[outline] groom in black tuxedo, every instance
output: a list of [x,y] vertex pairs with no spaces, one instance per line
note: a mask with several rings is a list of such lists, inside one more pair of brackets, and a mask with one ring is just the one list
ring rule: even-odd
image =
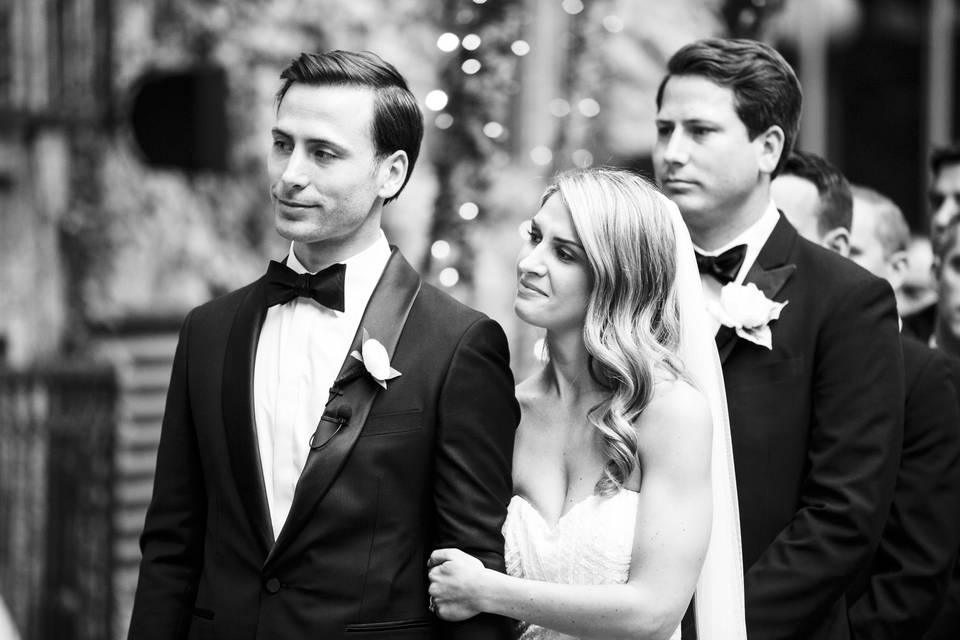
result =
[[519,419],[505,336],[498,324],[424,283],[380,230],[381,208],[400,193],[416,161],[423,131],[421,111],[398,71],[372,53],[333,52],[301,55],[282,73],[268,163],[276,228],[292,245],[284,263],[272,263],[262,279],[190,311],[181,330],[163,423],[153,496],[140,544],[143,554],[129,637],[135,639],[300,640],[306,638],[506,639],[512,636],[508,620],[487,615],[456,624],[440,623],[428,609],[427,557],[435,547],[459,547],[503,571],[502,525],[512,491],[510,472],[514,431]]
[[771,201],[770,186],[794,142],[801,110],[801,90],[793,70],[775,50],[755,41],[707,39],[687,45],[672,56],[657,96],[657,136],[653,167],[665,193],[678,204],[696,246],[709,308],[717,320],[717,342],[723,366],[732,430],[742,530],[747,625],[750,638],[812,640],[849,638],[845,591],[876,548],[891,500],[902,436],[904,386],[895,301],[890,285],[843,258],[800,237]]

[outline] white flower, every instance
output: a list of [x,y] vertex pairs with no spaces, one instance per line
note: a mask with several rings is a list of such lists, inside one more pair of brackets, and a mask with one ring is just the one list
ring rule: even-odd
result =
[[781,311],[788,301],[780,303],[767,299],[754,283],[743,285],[730,283],[721,288],[719,304],[711,303],[707,308],[721,324],[733,328],[738,336],[772,350],[772,336],[769,323],[779,318]]
[[372,378],[386,390],[386,381],[393,379],[402,374],[391,367],[388,354],[384,346],[377,340],[371,338],[364,328],[361,351],[354,350],[350,355],[362,363]]

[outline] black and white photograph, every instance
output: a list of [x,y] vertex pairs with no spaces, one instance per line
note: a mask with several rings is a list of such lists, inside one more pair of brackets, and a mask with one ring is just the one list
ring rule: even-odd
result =
[[0,0],[0,640],[960,640],[960,0]]

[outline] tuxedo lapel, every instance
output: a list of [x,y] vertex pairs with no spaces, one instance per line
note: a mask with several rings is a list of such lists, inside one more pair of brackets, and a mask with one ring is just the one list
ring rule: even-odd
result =
[[[341,470],[360,433],[375,399],[382,388],[367,375],[354,375],[363,368],[356,359],[348,354],[340,370],[324,411],[332,416],[341,407],[349,407],[351,411],[348,422],[324,447],[310,451],[296,488],[290,511],[267,561],[274,559],[304,525]],[[383,345],[391,359],[410,310],[420,289],[421,281],[417,273],[393,247],[391,257],[370,299],[350,348],[350,352],[361,349],[364,330]]]
[[256,435],[253,382],[254,365],[260,332],[266,313],[264,278],[252,284],[237,311],[228,338],[224,360],[222,395],[221,401],[231,468],[237,489],[265,555],[274,542]]
[[[796,264],[787,263],[798,237],[798,233],[781,213],[780,218],[744,279],[744,284],[753,283],[770,300],[782,302],[777,296],[796,270]],[[716,336],[716,340],[721,362],[725,362],[738,341],[735,330],[730,327],[721,326]]]

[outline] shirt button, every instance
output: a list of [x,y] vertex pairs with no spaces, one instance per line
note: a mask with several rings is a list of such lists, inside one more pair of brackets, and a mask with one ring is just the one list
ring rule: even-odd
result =
[[278,578],[271,578],[266,581],[265,586],[268,593],[273,594],[277,593],[281,588],[281,584]]

